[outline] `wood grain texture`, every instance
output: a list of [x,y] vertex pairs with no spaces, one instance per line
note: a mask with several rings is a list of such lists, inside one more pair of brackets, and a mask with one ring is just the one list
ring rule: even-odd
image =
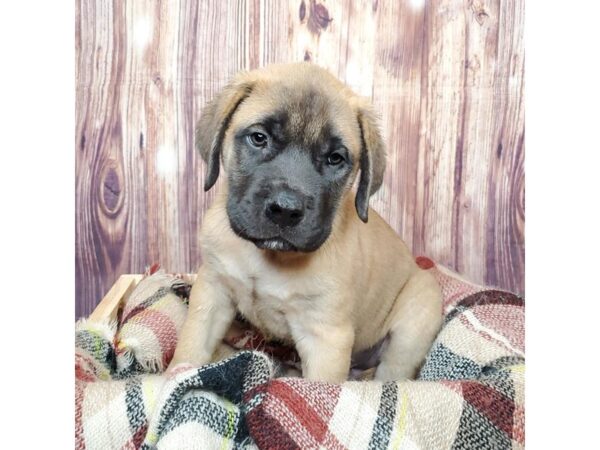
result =
[[287,2],[278,0],[138,1],[81,0],[77,1],[76,46],[76,155],[76,317],[88,315],[122,273],[142,273],[146,266],[158,260],[168,272],[194,272],[200,262],[197,237],[203,215],[215,194],[202,192],[204,166],[193,146],[193,129],[201,108],[235,72],[272,63],[308,60],[327,68],[359,93],[371,98],[380,114],[390,157],[383,187],[370,202],[413,249],[455,269],[475,281],[524,293],[524,225],[523,0],[402,0],[295,0]]

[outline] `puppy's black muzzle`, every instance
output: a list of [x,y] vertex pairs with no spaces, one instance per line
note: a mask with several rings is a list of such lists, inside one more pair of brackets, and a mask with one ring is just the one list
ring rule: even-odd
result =
[[293,227],[299,224],[303,219],[305,212],[305,196],[299,192],[288,189],[279,189],[273,193],[266,203],[265,214],[270,221],[282,227]]
[[227,207],[227,211],[231,227],[237,235],[252,242],[259,248],[264,250],[311,252],[319,248],[329,236],[335,211],[334,199],[341,194],[332,192],[332,184],[325,179],[323,174],[315,164],[312,154],[307,151],[291,147],[277,153],[275,157],[254,166],[248,161],[241,161],[236,172],[231,171]]

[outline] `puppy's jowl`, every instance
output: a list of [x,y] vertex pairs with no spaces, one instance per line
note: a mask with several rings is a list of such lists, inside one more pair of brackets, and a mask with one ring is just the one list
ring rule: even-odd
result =
[[[430,274],[418,268],[405,244],[368,204],[370,196],[381,186],[385,164],[385,151],[372,107],[322,68],[306,63],[273,66],[239,75],[204,108],[197,129],[197,146],[207,165],[205,189],[211,189],[220,175],[225,178],[220,194],[205,216],[200,238],[203,262],[192,290],[189,312],[171,365],[186,362],[196,365],[208,363],[238,311],[266,335],[294,344],[302,360],[303,377],[339,383],[347,378],[352,354],[370,347],[389,334],[389,342],[375,375],[378,380],[394,380],[414,377],[442,323],[440,288]],[[356,194],[350,189],[356,177],[360,176]]]

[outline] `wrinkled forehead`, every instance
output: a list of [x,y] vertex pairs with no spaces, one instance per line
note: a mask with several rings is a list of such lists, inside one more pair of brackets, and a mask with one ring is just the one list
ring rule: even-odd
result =
[[277,139],[288,144],[293,143],[305,147],[309,147],[331,140],[339,141],[357,156],[360,150],[360,130],[355,112],[347,100],[341,96],[313,87],[266,83],[255,87],[249,97],[245,99],[234,116],[231,126],[235,134],[253,126],[262,126]]

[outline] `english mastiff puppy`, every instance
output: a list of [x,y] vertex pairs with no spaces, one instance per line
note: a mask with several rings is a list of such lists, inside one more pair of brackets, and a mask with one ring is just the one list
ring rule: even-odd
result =
[[[205,215],[200,238],[203,263],[191,293],[189,310],[171,366],[181,363],[208,364],[238,311],[265,335],[295,345],[301,359],[304,378],[340,383],[348,378],[352,353],[369,348],[387,336],[388,343],[374,377],[382,381],[414,378],[442,323],[441,290],[432,275],[418,267],[404,242],[369,205],[369,198],[381,187],[385,165],[385,149],[372,106],[321,67],[308,63],[273,65],[237,75],[203,110],[197,127],[196,144],[206,164],[204,190],[213,188],[222,170],[224,180],[215,202]],[[350,188],[359,176],[356,193]]]

